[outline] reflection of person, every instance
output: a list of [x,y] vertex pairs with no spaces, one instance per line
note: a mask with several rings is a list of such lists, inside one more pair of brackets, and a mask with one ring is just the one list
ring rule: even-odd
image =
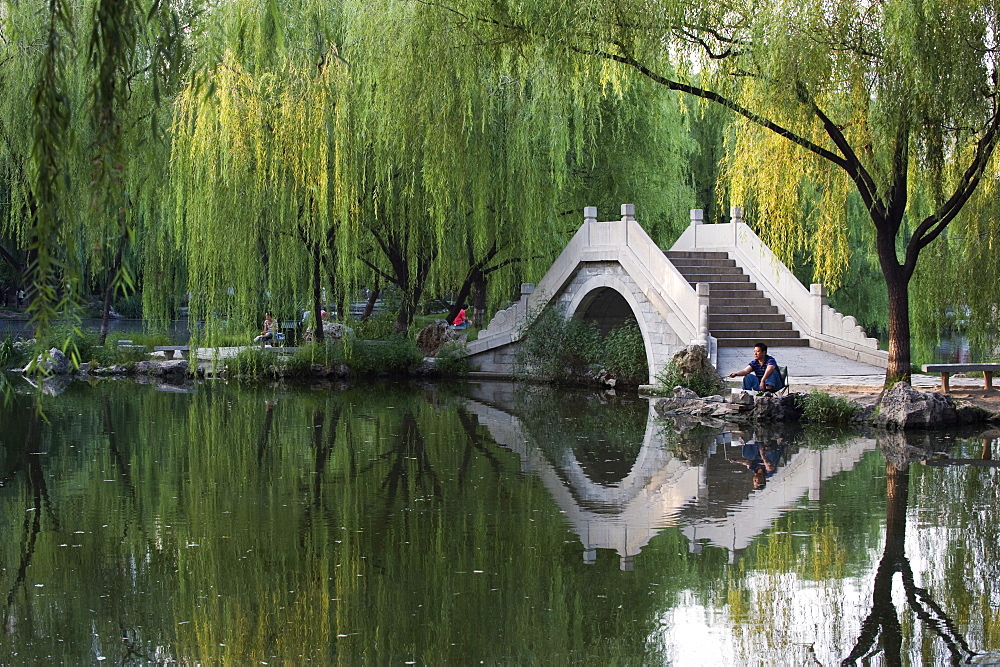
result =
[[747,367],[740,371],[729,373],[729,378],[743,376],[743,389],[751,391],[776,391],[781,389],[784,385],[776,360],[771,356],[767,354],[767,345],[763,343],[757,343],[754,348],[754,357],[750,362]]
[[464,329],[468,327],[469,323],[466,314],[467,305],[464,303],[451,323],[455,329]]
[[269,341],[273,339],[275,324],[274,320],[269,312],[265,312],[265,318],[263,322],[263,330],[258,336],[254,338],[254,343],[265,341]]
[[745,466],[753,475],[753,489],[758,490],[764,488],[768,479],[776,473],[778,464],[784,452],[784,445],[766,446],[760,443],[748,442],[743,445],[742,452],[742,458],[735,462]]

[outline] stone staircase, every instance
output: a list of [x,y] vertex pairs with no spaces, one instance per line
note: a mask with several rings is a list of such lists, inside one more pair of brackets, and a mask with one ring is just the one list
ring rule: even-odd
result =
[[809,340],[802,338],[771,301],[755,284],[750,282],[750,278],[726,252],[694,251],[664,251],[666,256],[693,287],[698,283],[709,283],[709,332],[717,339],[719,347],[751,347],[759,341],[770,346],[809,346]]

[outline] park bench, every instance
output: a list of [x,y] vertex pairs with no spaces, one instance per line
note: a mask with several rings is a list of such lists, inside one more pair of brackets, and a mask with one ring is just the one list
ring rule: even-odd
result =
[[117,345],[118,349],[133,349],[143,351],[145,351],[149,348],[146,345],[134,344],[132,340],[118,340]]
[[159,352],[163,352],[167,359],[173,359],[175,352],[180,352],[182,358],[187,358],[190,349],[189,346],[183,345],[185,346],[154,346],[154,351]]
[[984,373],[984,389],[987,391],[992,390],[992,377],[994,372],[1000,370],[1000,363],[949,363],[947,364],[926,364],[922,366],[922,370],[926,373],[941,373],[941,378],[942,390],[944,394],[948,394],[950,390],[949,383],[949,376],[954,373],[979,371]]

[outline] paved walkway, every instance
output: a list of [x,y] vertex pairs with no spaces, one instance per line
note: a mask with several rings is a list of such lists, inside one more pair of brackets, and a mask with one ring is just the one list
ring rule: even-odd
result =
[[[794,391],[802,391],[814,387],[820,388],[825,387],[876,389],[884,384],[885,370],[879,367],[846,359],[828,352],[806,347],[788,347],[770,346],[767,352],[776,359],[779,365],[788,367],[790,388]],[[745,368],[753,356],[753,348],[724,348],[719,348],[718,361],[718,371],[723,375]],[[911,385],[926,390],[940,388],[940,375],[913,374]],[[983,387],[983,378],[965,378],[952,376],[949,383],[953,387]],[[738,379],[731,379],[728,383],[738,386]]]

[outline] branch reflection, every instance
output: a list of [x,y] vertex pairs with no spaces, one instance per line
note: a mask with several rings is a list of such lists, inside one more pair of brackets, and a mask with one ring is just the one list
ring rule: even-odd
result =
[[902,664],[902,636],[898,613],[892,599],[892,588],[895,575],[900,574],[908,606],[931,631],[945,642],[951,657],[952,664],[958,664],[975,655],[951,618],[933,599],[929,591],[916,585],[912,569],[905,552],[908,500],[911,462],[933,458],[936,452],[926,443],[908,441],[905,433],[890,433],[879,437],[879,444],[886,459],[886,497],[885,546],[874,580],[871,611],[863,622],[856,644],[841,665],[855,665],[859,659],[865,662],[881,651],[887,663],[895,665]]

